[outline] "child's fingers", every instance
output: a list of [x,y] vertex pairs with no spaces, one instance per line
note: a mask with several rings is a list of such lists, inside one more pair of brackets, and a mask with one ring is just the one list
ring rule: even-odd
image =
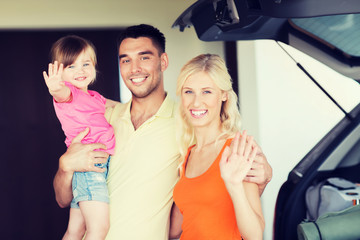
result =
[[51,63],[49,63],[48,68],[48,72],[49,76],[52,76],[53,74],[53,64]]
[[53,70],[53,74],[56,75],[57,75],[58,71],[58,63],[56,60],[54,63]]
[[46,83],[48,80],[48,76],[46,72],[47,71],[43,71],[43,76]]
[[63,72],[63,64],[61,63],[58,70],[58,75],[60,75],[61,76]]

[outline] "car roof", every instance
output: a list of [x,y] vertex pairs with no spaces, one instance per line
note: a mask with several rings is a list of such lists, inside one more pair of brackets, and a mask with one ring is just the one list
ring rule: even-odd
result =
[[199,39],[205,41],[228,41],[270,39],[283,42],[296,48],[320,61],[344,75],[359,81],[360,77],[360,27],[360,0],[354,0],[199,0],[183,12],[176,20],[173,25],[183,31],[187,28],[193,26]]

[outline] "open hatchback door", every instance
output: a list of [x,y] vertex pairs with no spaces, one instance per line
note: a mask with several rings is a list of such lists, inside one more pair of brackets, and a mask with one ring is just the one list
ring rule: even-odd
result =
[[[340,73],[359,82],[360,78],[360,0],[199,0],[182,13],[172,25],[182,31],[193,26],[199,39],[205,41],[231,41],[269,39],[285,43],[303,52]],[[273,240],[290,240],[297,239],[297,225],[307,217],[306,212],[305,193],[310,186],[330,177],[336,177],[345,178],[354,182],[360,182],[360,103],[352,111],[347,112],[323,89],[324,93],[328,95],[329,101],[333,101],[344,114],[344,118],[331,130],[323,138],[289,173],[287,180],[282,186],[278,194],[275,210]],[[321,88],[319,84],[298,64],[299,68]]]

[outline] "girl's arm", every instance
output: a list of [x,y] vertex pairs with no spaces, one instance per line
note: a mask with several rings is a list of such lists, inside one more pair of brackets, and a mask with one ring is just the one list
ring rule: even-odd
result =
[[258,187],[256,184],[252,183],[243,182],[253,162],[257,152],[257,148],[252,137],[248,137],[246,131],[243,131],[241,136],[237,132],[230,149],[228,146],[224,151],[220,163],[220,171],[226,187],[233,202],[238,229],[244,239],[257,239],[261,240],[263,236],[264,226],[264,219],[262,213]]
[[43,75],[44,79],[47,86],[51,95],[53,96],[56,102],[70,102],[71,100],[71,92],[69,88],[65,85],[64,81],[62,81],[63,65],[64,64],[59,65],[57,61],[55,61],[54,64],[50,63],[48,69],[48,75],[44,70]]
[[170,220],[170,224],[169,239],[179,239],[182,232],[181,225],[182,227],[183,217],[179,209],[174,202],[171,211]]

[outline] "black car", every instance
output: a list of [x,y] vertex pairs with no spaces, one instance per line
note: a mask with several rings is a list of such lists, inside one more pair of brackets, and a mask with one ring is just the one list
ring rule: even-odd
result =
[[[173,25],[182,31],[186,28],[193,26],[199,39],[205,41],[228,41],[270,39],[287,44],[307,54],[347,77],[351,78],[360,83],[360,1],[356,0],[199,0],[179,16]],[[301,64],[297,63],[298,67],[322,90],[344,115],[343,119],[317,143],[314,147],[290,172],[287,180],[282,186],[278,194],[274,219],[273,239],[280,240],[290,240],[298,238],[297,231],[298,225],[309,217],[307,213],[306,193],[310,187],[327,179],[336,177],[356,183],[360,183],[360,102],[352,111],[346,111],[306,70]],[[354,196],[354,200],[360,196]],[[354,239],[360,239],[359,235]]]

